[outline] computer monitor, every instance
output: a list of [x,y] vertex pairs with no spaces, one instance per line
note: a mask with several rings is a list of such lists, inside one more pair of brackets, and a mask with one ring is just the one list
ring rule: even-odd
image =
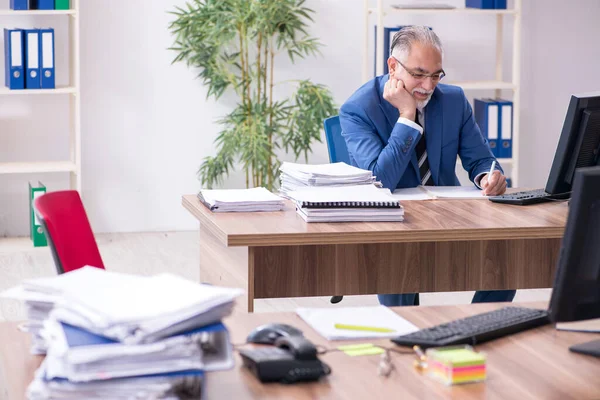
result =
[[600,165],[600,92],[572,95],[565,118],[562,131],[546,186],[544,191],[551,195],[559,195],[571,192],[575,172],[577,168],[588,167]]
[[[560,253],[549,309],[549,315],[553,323],[587,320],[600,318],[600,167],[579,168],[575,173],[567,222]],[[574,346],[572,350],[576,351],[578,346],[586,348],[592,352],[597,351],[596,355],[600,357],[600,340],[587,344]]]

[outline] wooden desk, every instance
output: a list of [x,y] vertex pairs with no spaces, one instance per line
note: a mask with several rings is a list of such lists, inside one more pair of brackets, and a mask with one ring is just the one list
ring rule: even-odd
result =
[[[241,364],[240,358],[236,354],[236,366],[232,370],[207,374],[205,399],[345,399],[490,399],[600,399],[600,359],[569,352],[568,347],[573,344],[597,339],[600,335],[558,331],[548,325],[481,345],[477,350],[486,351],[488,375],[487,382],[450,387],[437,383],[413,368],[414,356],[393,353],[392,358],[396,369],[389,378],[379,377],[376,370],[381,356],[367,356],[351,358],[338,351],[324,355],[320,358],[332,367],[332,374],[321,382],[296,385],[260,384]],[[29,335],[17,331],[15,323],[0,323],[0,395],[0,399],[22,399],[26,388],[42,358],[28,355]],[[316,344],[329,348],[353,342],[327,342],[293,313],[237,314],[225,321],[230,330],[233,343],[243,343],[247,334],[255,327],[268,322],[289,323],[302,329],[307,337]],[[435,307],[402,307],[394,310],[420,327],[424,327],[504,306],[506,304],[478,304],[474,305]],[[394,346],[389,340],[374,341],[385,347]],[[545,303],[528,304],[530,307],[545,308]]]
[[395,293],[544,288],[551,287],[568,208],[567,204],[554,202],[525,207],[499,204],[484,200],[450,200],[404,201],[405,221],[393,223],[306,223],[296,214],[293,204],[288,202],[284,211],[267,213],[212,213],[193,195],[185,195],[182,205],[200,221],[200,281],[221,285],[244,288],[247,294],[247,310],[252,312],[254,298],[264,298]]

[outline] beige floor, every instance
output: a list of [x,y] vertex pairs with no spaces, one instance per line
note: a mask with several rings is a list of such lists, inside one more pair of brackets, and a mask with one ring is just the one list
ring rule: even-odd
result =
[[[195,281],[200,280],[198,267],[199,259],[198,237],[197,232],[163,232],[161,233],[135,233],[101,234],[97,235],[97,240],[105,265],[115,271],[147,275],[168,271]],[[52,275],[56,274],[49,248],[33,248],[28,238],[9,238],[0,240],[0,291],[16,285],[25,279]],[[375,295],[368,296],[348,296],[338,305],[331,305],[328,297],[293,298],[266,300],[256,300],[254,312],[292,311],[297,307],[336,307],[379,304]],[[428,293],[421,296],[421,303],[425,305],[462,304],[470,302],[473,292]],[[23,308],[18,302],[2,299],[0,303],[0,320],[17,320],[25,318]],[[550,289],[519,290],[514,301],[544,301],[549,299]]]

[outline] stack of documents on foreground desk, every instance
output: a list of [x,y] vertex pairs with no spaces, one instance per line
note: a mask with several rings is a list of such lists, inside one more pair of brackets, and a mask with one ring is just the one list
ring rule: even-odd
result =
[[289,192],[288,196],[296,202],[297,213],[307,222],[340,222],[363,221],[403,221],[404,210],[399,200],[393,198],[388,189],[381,189],[372,185],[360,185],[333,187],[309,187]]
[[327,164],[312,165],[284,162],[280,168],[281,173],[280,175],[281,185],[280,192],[287,197],[288,192],[307,187],[341,186],[350,185],[372,184],[376,181],[371,171],[358,168],[342,162]]
[[236,297],[243,293],[239,290],[198,284],[166,273],[147,277],[116,273],[90,267],[84,268],[54,277],[30,280],[23,283],[20,298],[31,299],[42,293],[54,296],[53,307],[40,332],[47,345],[47,356],[27,392],[30,399],[69,398],[177,398],[178,393],[191,392],[197,399],[203,384],[204,372],[230,368],[234,365],[228,331],[221,323],[222,318],[230,314]]
[[31,291],[26,290],[23,286],[17,286],[6,291],[0,294],[0,298],[6,298],[20,300],[24,302],[26,308],[27,318],[27,322],[19,326],[20,329],[31,334],[31,346],[30,350],[31,354],[45,354],[47,349],[47,343],[40,333],[43,327],[44,321],[48,319],[50,313],[54,307],[54,305],[60,297],[55,295]]
[[242,212],[279,211],[284,208],[284,200],[280,197],[274,194],[262,187],[257,188],[243,189],[201,190],[197,195],[199,200],[213,212]]

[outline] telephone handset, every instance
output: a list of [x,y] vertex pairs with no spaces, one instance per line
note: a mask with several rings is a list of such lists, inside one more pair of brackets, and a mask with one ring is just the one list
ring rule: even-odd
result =
[[244,365],[263,382],[271,382],[278,381],[288,383],[303,381],[317,380],[323,376],[328,375],[331,371],[329,367],[318,359],[316,346],[304,337],[296,336],[288,336],[277,339],[274,346],[268,346],[240,351]]

